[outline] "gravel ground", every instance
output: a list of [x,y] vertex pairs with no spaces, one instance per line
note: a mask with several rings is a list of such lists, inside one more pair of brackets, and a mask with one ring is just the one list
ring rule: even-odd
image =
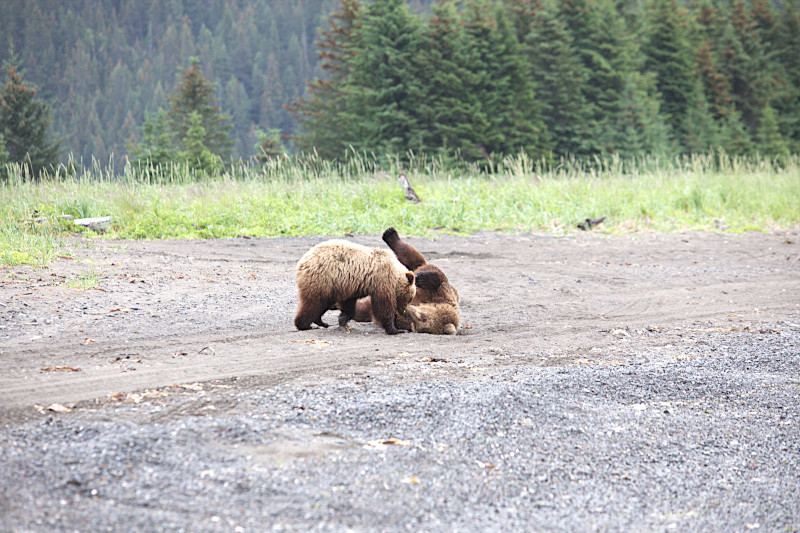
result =
[[[90,310],[144,298],[134,282],[118,282],[100,266],[101,291],[51,290],[32,270],[8,270],[0,295],[6,311],[0,343],[0,406],[0,531],[800,531],[800,267],[796,233],[738,236],[694,234],[627,237],[472,236],[410,241],[443,268],[463,294],[466,329],[454,338],[407,334],[391,338],[372,325],[298,333],[290,328],[294,305],[290,265],[313,240],[291,239],[257,242],[259,256],[279,257],[251,285],[229,274],[247,263],[237,242],[212,242],[210,250],[225,250],[233,257],[212,259],[227,280],[207,286],[208,304],[197,301],[173,328],[147,328],[166,319]],[[155,280],[161,266],[141,250],[176,246],[175,256],[188,256],[187,243],[131,243],[127,277]],[[152,307],[163,318],[198,290],[195,285],[164,276]],[[54,308],[77,309],[80,300],[90,312],[56,315],[51,324],[36,326],[29,319]],[[97,265],[124,261],[103,242],[88,251]],[[251,310],[213,314],[246,297],[253,299]],[[78,372],[43,371],[43,364],[81,365]],[[207,275],[202,266],[182,266],[185,277]],[[126,339],[134,360],[115,361]],[[51,268],[53,274],[77,267],[66,261]],[[239,328],[252,329],[260,319],[262,330],[236,336]],[[83,344],[91,326],[96,342]],[[279,309],[265,318],[262,305]],[[543,250],[531,255],[529,243]]]

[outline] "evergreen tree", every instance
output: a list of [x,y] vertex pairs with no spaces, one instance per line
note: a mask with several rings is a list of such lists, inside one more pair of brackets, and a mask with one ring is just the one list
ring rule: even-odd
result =
[[213,174],[221,168],[222,163],[219,157],[211,152],[205,144],[207,136],[206,129],[202,126],[203,118],[198,111],[192,111],[188,118],[188,128],[185,136],[182,140],[183,149],[178,154],[178,160],[181,162],[185,161],[191,169],[207,174]]
[[509,19],[514,29],[518,43],[524,43],[527,39],[539,11],[544,8],[542,0],[505,0],[509,15]]
[[750,155],[753,151],[753,142],[751,137],[741,119],[738,111],[734,110],[729,114],[725,118],[721,128],[720,143],[721,147],[730,155]]
[[536,87],[538,101],[542,108],[542,115],[548,132],[554,142],[553,150],[558,156],[587,155],[591,150],[590,132],[594,129],[590,126],[592,119],[582,90],[588,76],[573,44],[573,40],[555,11],[549,8],[537,11],[526,40],[528,60],[531,68],[531,77]]
[[470,69],[467,87],[468,92],[481,106],[480,118],[486,121],[476,121],[473,125],[476,142],[474,149],[483,156],[512,154],[522,150],[534,157],[538,157],[549,151],[550,147],[540,109],[535,97],[534,89],[521,49],[504,11],[483,0],[475,0],[467,4],[464,14],[467,43],[467,63]]
[[789,154],[789,149],[788,144],[783,137],[780,132],[774,109],[770,105],[766,105],[761,115],[761,122],[757,134],[758,148],[760,153],[773,157],[785,156]]
[[[230,117],[222,113],[216,102],[214,94],[214,89],[204,76],[197,60],[193,59],[190,67],[182,70],[180,82],[176,88],[174,93],[169,96],[170,108],[168,112],[169,129],[177,138],[182,140],[188,138],[188,131],[192,125],[190,120],[192,112],[196,112],[201,118],[201,125],[205,132],[203,143],[211,152],[225,161],[229,158],[233,141],[228,137],[232,127]],[[186,146],[180,146],[180,150],[187,150]]]
[[175,134],[169,128],[167,111],[160,109],[155,115],[147,114],[142,129],[142,142],[134,142],[128,146],[131,162],[136,166],[146,166],[152,168],[166,168],[177,160],[175,156],[177,149],[175,143]]
[[696,83],[696,76],[689,46],[688,35],[688,12],[674,0],[651,0],[649,18],[649,35],[644,50],[646,57],[645,69],[656,73],[656,86],[661,96],[661,110],[671,128],[672,137],[682,145],[686,146],[688,131],[686,121]]
[[281,141],[280,130],[276,129],[271,129],[266,132],[257,128],[256,133],[258,140],[256,147],[256,160],[261,163],[266,163],[275,159],[285,154],[286,150]]
[[423,136],[423,147],[425,151],[451,156],[457,153],[469,152],[477,141],[473,136],[473,123],[476,119],[485,121],[479,102],[470,94],[465,85],[470,74],[465,55],[465,39],[462,22],[454,0],[441,2],[433,7],[431,16],[423,32],[423,44],[418,61],[421,93],[417,111],[418,127]]
[[11,163],[10,159],[10,155],[5,147],[5,139],[3,134],[0,130],[0,182],[8,179],[8,174],[7,165]]
[[346,83],[346,101],[345,124],[351,124],[355,127],[350,133],[353,147],[359,151],[373,152],[380,155],[389,154],[403,154],[410,150],[419,151],[422,147],[422,137],[417,126],[417,113],[421,90],[417,73],[417,57],[420,51],[421,24],[419,18],[410,12],[405,0],[378,0],[366,9],[357,34],[359,46],[358,53],[349,61],[351,70]]
[[720,146],[720,131],[712,109],[702,89],[702,83],[698,80],[690,100],[687,111],[685,124],[686,134],[684,141],[684,149],[690,154],[704,153]]
[[625,33],[621,25],[621,19],[611,12],[612,8],[608,0],[598,0],[601,4],[588,0],[571,0],[561,3],[559,15],[565,23],[588,77],[581,86],[589,120],[584,125],[584,136],[590,144],[587,148],[589,153],[596,154],[615,151],[613,130],[619,108],[619,98],[622,92],[624,76],[631,68],[626,64],[625,49],[621,40],[625,38]]
[[51,107],[36,97],[36,89],[24,83],[22,73],[17,70],[17,65],[12,62],[6,66],[7,82],[0,90],[0,133],[3,137],[3,149],[9,162],[29,164],[33,176],[38,176],[41,171],[58,163],[59,142],[51,140],[48,134],[48,129],[51,122]]
[[340,0],[339,11],[330,15],[329,28],[320,31],[321,39],[316,43],[319,49],[318,56],[321,62],[320,67],[325,74],[325,79],[317,78],[307,84],[307,96],[286,107],[299,125],[299,131],[292,139],[294,146],[301,151],[311,152],[316,151],[323,157],[336,159],[345,157],[348,146],[355,141],[346,134],[354,128],[346,123],[344,115],[346,100],[345,83],[350,73],[350,60],[359,48],[354,42],[360,22],[362,10],[360,2],[354,0]]
[[800,0],[788,0],[785,4],[785,8],[778,20],[777,35],[774,50],[786,76],[786,89],[773,104],[774,108],[777,113],[779,125],[792,151],[800,153]]
[[730,94],[730,80],[717,66],[714,52],[711,45],[708,41],[702,41],[696,52],[696,68],[699,74],[703,87],[703,92],[709,105],[714,118],[721,119],[729,115],[732,111],[733,104]]
[[659,111],[659,100],[653,95],[655,83],[652,79],[641,79],[647,76],[637,72],[631,72],[624,81],[618,109],[614,119],[611,137],[614,152],[625,158],[630,158],[647,154],[672,154],[675,150],[675,144],[670,138],[670,130]]

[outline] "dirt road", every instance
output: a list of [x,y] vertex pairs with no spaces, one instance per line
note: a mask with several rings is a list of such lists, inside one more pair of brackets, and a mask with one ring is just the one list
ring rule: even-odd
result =
[[[16,267],[0,270],[0,475],[11,482],[0,491],[1,530],[95,529],[122,525],[175,530],[341,529],[506,530],[521,526],[544,530],[706,528],[725,530],[800,528],[797,498],[780,491],[797,489],[798,341],[800,334],[800,236],[797,231],[737,235],[705,233],[606,235],[589,232],[566,236],[482,234],[407,240],[445,271],[462,296],[463,327],[456,337],[405,334],[391,337],[372,324],[297,332],[292,322],[297,302],[292,267],[305,250],[324,238],[75,243],[76,260],[60,258],[47,268]],[[631,442],[649,442],[651,431],[704,426],[702,416],[678,422],[610,421],[626,409],[639,415],[661,402],[699,409],[692,376],[704,376],[732,402],[747,389],[761,391],[751,407],[754,424],[774,411],[764,380],[737,388],[724,376],[735,368],[737,379],[761,374],[765,364],[783,416],[761,446],[771,467],[765,491],[752,491],[745,463],[724,481],[752,507],[701,494],[702,505],[675,510],[653,500],[670,496],[664,480],[678,475],[674,497],[703,468],[655,470],[596,468],[624,439],[628,461],[652,459],[654,448],[631,448]],[[652,498],[618,501],[609,494],[614,480],[638,475]],[[688,431],[672,445],[698,444],[678,453],[702,456],[705,441]],[[712,471],[728,468],[730,457],[748,461],[746,449],[705,463]],[[536,492],[548,483],[562,482],[576,490]],[[356,236],[352,241],[383,247],[379,236]],[[737,425],[729,418],[711,424],[723,434]],[[583,415],[574,405],[596,406]],[[494,420],[488,433],[480,420]],[[597,426],[606,429],[587,440]]]

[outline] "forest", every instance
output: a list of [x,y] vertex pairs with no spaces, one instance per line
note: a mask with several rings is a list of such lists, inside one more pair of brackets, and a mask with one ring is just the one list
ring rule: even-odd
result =
[[[16,134],[9,106],[13,71],[17,87],[27,83],[47,108],[42,116],[60,161],[123,161],[131,152],[146,156],[155,130],[175,137],[167,147],[179,154],[193,153],[186,146],[214,132],[228,139],[208,148],[220,161],[252,160],[268,138],[283,152],[313,152],[327,159],[341,159],[351,152],[402,155],[421,153],[475,160],[523,152],[534,158],[658,155],[673,156],[723,149],[730,154],[779,156],[800,150],[800,8],[799,0],[540,0],[464,1],[246,0],[226,1],[110,0],[61,2],[57,0],[10,0],[0,3],[0,62],[6,66],[0,88],[0,138],[9,144]],[[190,74],[209,92],[201,103],[212,113],[186,114],[180,130],[171,130],[166,111],[177,112],[176,101]],[[0,146],[0,159],[11,151]]]

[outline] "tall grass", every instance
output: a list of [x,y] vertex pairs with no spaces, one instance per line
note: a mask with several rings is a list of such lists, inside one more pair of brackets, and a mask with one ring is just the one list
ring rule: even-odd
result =
[[[76,173],[63,166],[33,182],[22,167],[8,167],[10,177],[0,187],[0,262],[45,264],[59,253],[62,237],[78,231],[95,235],[56,217],[65,213],[78,218],[113,215],[114,223],[102,237],[139,239],[233,237],[237,236],[340,235],[347,233],[378,233],[391,224],[405,235],[429,235],[436,231],[467,233],[482,230],[571,232],[585,217],[608,217],[599,230],[609,232],[692,229],[757,230],[797,226],[800,222],[800,156],[775,161],[761,158],[735,158],[719,153],[665,160],[649,157],[633,161],[611,159],[583,162],[568,160],[548,165],[520,156],[507,158],[490,167],[409,155],[402,167],[397,160],[379,165],[376,157],[355,156],[344,163],[331,163],[314,156],[275,160],[261,167],[233,166],[220,176],[201,176],[180,165],[162,169],[137,169],[128,164],[121,170],[95,163]],[[411,205],[404,198],[396,176],[403,168],[423,202]]]

